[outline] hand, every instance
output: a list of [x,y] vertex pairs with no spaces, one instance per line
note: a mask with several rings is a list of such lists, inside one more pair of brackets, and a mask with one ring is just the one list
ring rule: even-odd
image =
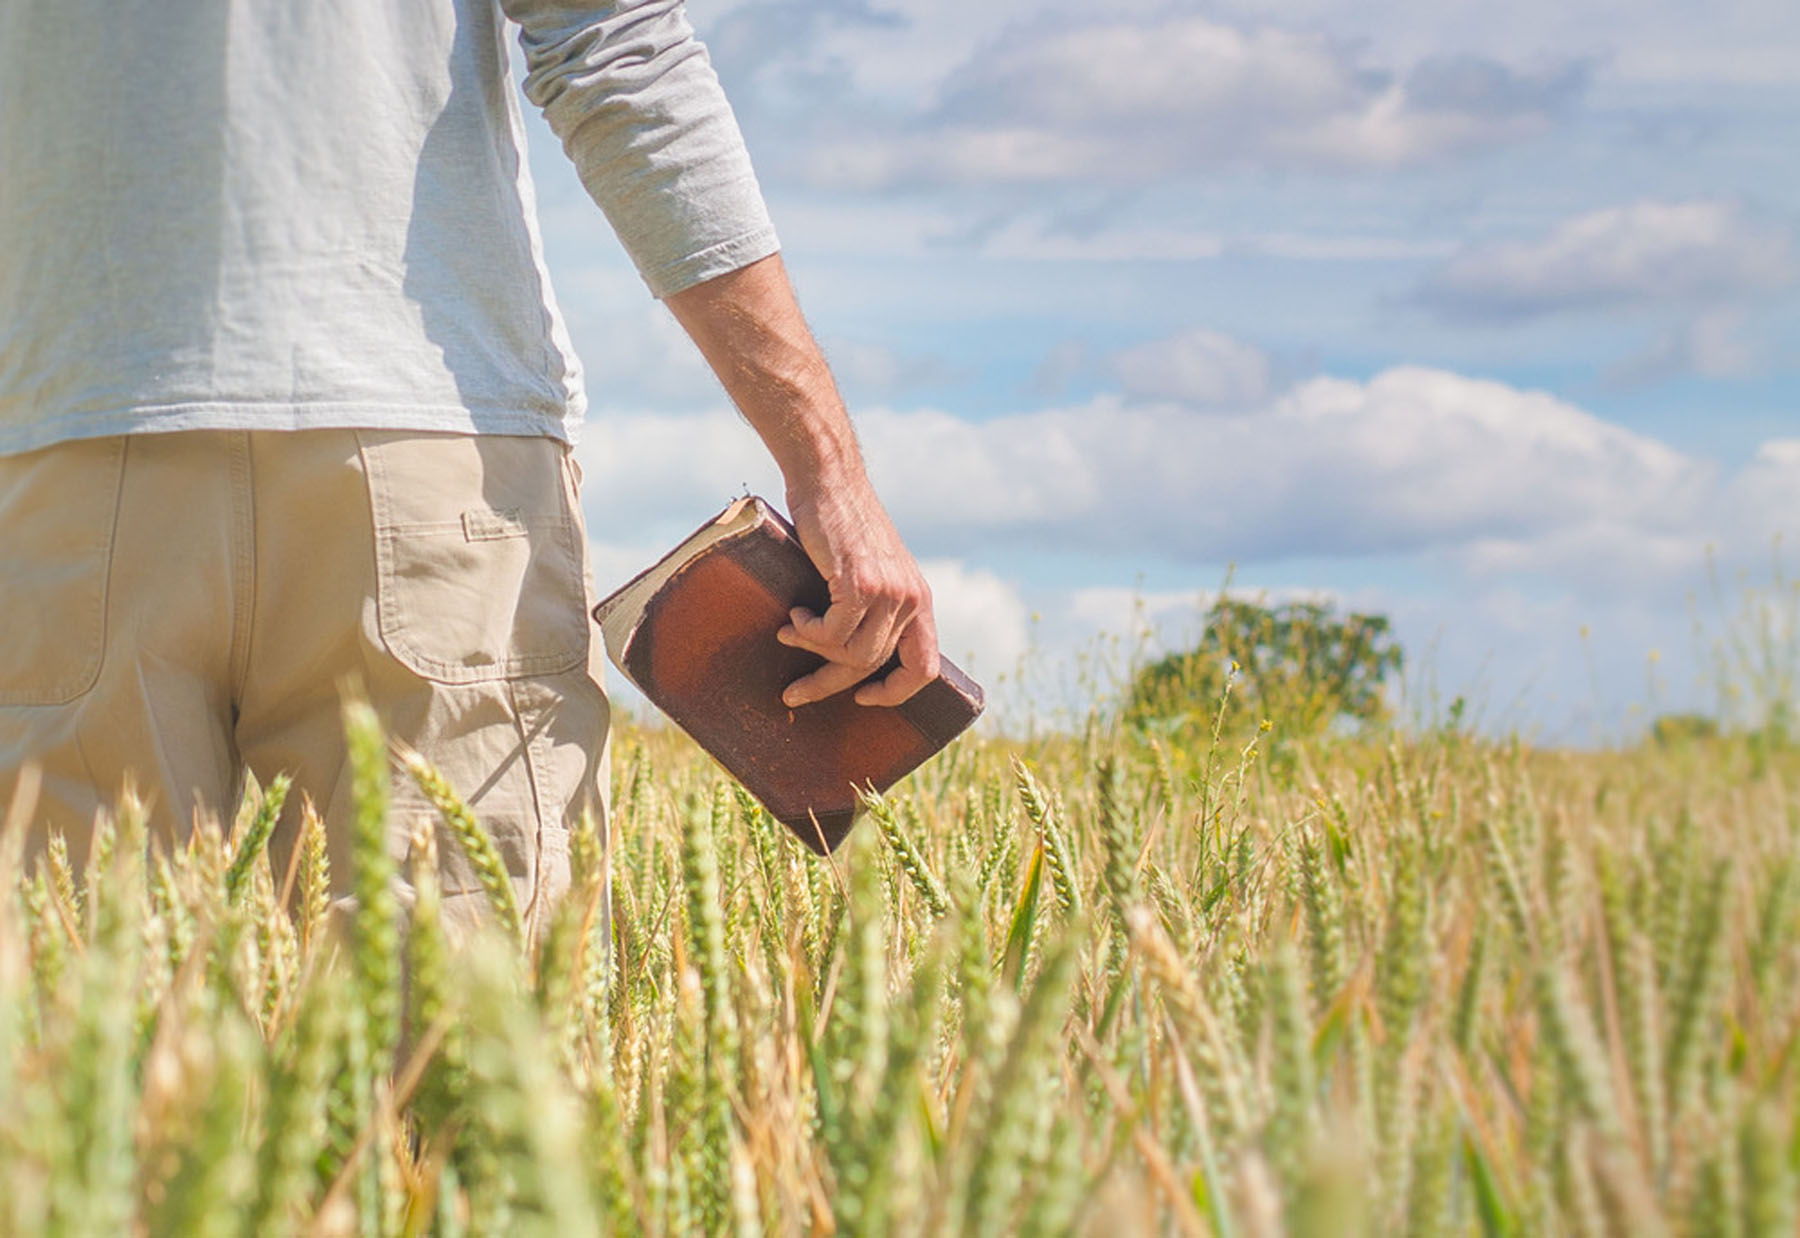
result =
[[789,487],[787,503],[802,545],[829,585],[831,602],[823,616],[797,606],[776,636],[782,643],[826,657],[828,664],[788,685],[782,700],[791,708],[822,700],[866,680],[898,651],[901,664],[883,680],[866,683],[855,692],[856,703],[869,706],[894,706],[906,700],[939,674],[939,653],[929,587],[868,482],[859,476],[854,480]]

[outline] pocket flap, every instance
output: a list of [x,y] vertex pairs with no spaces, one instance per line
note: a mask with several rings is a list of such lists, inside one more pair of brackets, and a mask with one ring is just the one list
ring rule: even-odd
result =
[[417,674],[440,682],[461,683],[559,673],[584,663],[589,640],[579,527],[562,463],[562,445],[553,439],[487,435],[388,436],[360,434],[375,528],[379,629],[389,653]]

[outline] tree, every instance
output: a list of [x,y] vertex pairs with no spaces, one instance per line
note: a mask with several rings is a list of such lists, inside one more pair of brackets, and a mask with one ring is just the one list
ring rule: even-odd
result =
[[1267,605],[1222,595],[1207,613],[1205,631],[1197,647],[1162,658],[1135,674],[1125,704],[1126,721],[1146,728],[1178,733],[1197,727],[1209,732],[1225,700],[1225,728],[1230,732],[1268,720],[1287,735],[1314,734],[1336,726],[1378,724],[1390,717],[1384,687],[1387,676],[1403,667],[1403,651],[1393,638],[1387,616],[1352,612],[1340,618],[1331,604],[1311,601]]

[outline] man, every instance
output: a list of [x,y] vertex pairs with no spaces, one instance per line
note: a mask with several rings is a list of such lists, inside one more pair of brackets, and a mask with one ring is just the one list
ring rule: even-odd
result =
[[[566,881],[568,822],[604,802],[606,710],[593,636],[577,473],[568,449],[584,414],[583,380],[547,285],[503,36],[505,17],[517,22],[530,71],[525,82],[654,294],[665,299],[775,457],[804,546],[832,585],[826,614],[796,613],[780,636],[829,660],[786,692],[790,707],[855,687],[898,648],[901,669],[855,690],[869,708],[898,704],[937,672],[929,591],[869,485],[843,405],[794,301],[736,124],[677,0],[568,4],[539,0],[13,0],[0,8],[0,798],[29,764],[44,772],[37,820],[67,832],[79,865],[93,817],[130,778],[153,796],[153,830],[166,844],[234,804],[246,768],[265,781],[285,769],[326,814],[340,885],[348,783],[340,724],[340,685],[356,683],[394,733],[440,767],[492,831],[525,897],[539,903]],[[392,836],[397,855],[426,807],[400,788]],[[474,896],[479,884],[446,847],[446,894]],[[271,845],[278,866],[292,853],[297,825],[291,812]]]

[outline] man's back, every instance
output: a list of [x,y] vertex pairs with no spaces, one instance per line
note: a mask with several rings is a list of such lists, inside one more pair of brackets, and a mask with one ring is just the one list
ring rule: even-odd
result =
[[[322,0],[274,4],[122,4],[112,0],[22,0],[0,8],[0,454],[60,440],[149,429],[277,429],[348,425],[571,436],[584,411],[580,372],[549,291],[536,232],[517,95],[509,79],[501,16],[493,0]],[[507,7],[526,22],[541,103],[556,99],[577,156],[614,163],[614,181],[628,185],[642,116],[609,118],[605,98],[630,78],[652,94],[714,86],[702,53],[678,45],[686,23],[672,4],[608,5],[641,46],[612,45],[612,63],[591,54],[544,4],[523,0]],[[604,201],[641,266],[662,268],[727,239],[761,233],[759,257],[775,247],[760,206],[740,197],[723,233],[644,226]],[[694,112],[715,130],[731,124],[721,96]]]

